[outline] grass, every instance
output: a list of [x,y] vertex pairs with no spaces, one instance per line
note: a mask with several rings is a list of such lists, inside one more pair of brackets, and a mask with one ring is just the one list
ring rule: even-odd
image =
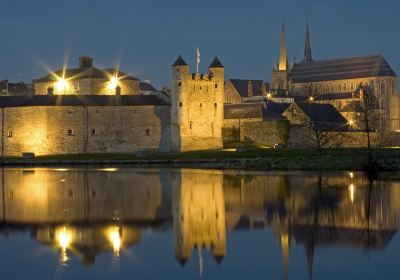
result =
[[[84,154],[40,156],[26,161],[29,163],[44,163],[54,161],[64,162],[73,161],[77,163],[87,161],[114,161],[141,160],[144,162],[154,160],[165,160],[167,166],[169,160],[178,160],[182,161],[182,165],[187,164],[196,167],[196,160],[215,160],[209,164],[209,168],[234,168],[272,170],[286,170],[290,169],[297,170],[362,170],[365,166],[369,155],[365,149],[346,148],[325,150],[321,153],[317,153],[315,150],[299,149],[273,149],[254,146],[248,146],[245,150],[239,151],[232,149],[198,151],[178,153],[107,154]],[[380,170],[400,170],[400,149],[376,149],[372,151],[373,157],[376,161]],[[23,161],[21,157],[3,158],[0,162],[11,164]]]

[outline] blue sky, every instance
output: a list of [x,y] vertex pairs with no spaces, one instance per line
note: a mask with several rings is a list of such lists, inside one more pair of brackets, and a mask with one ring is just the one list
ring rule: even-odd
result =
[[270,74],[274,61],[278,59],[281,20],[285,22],[286,27],[289,58],[299,61],[303,55],[305,16],[309,15],[313,57],[317,59],[358,56],[382,52],[396,72],[400,71],[399,49],[400,43],[398,15],[400,7],[400,2],[395,0],[368,1],[362,0],[289,0],[272,1],[264,0],[231,1],[219,0],[186,1],[176,0],[153,1],[113,0],[72,0],[66,1],[50,0],[2,0],[0,22],[0,79],[30,81],[46,74],[43,63],[54,69],[60,68],[67,57],[69,67],[76,67],[79,55],[89,55],[94,57],[95,66],[110,68],[118,64],[122,70],[142,79],[147,79],[159,87],[170,84],[170,66],[180,53],[195,70],[195,49],[199,45],[201,54],[200,71],[205,72],[213,57],[217,55],[225,66],[227,78],[246,78],[270,80]]

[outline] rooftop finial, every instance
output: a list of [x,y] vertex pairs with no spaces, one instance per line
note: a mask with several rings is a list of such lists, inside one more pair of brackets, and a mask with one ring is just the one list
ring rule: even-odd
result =
[[311,62],[312,60],[311,46],[309,30],[309,26],[308,15],[306,17],[306,25],[305,42],[304,57],[304,61],[307,62]]

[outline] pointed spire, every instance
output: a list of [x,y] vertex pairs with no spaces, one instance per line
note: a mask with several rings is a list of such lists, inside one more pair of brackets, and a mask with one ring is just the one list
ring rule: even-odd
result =
[[219,57],[215,57],[211,64],[210,64],[209,68],[224,68],[224,67],[218,58]]
[[278,70],[283,71],[287,70],[288,66],[287,54],[286,45],[286,40],[284,23],[282,21],[282,29],[281,42],[280,53],[279,66]]
[[188,65],[184,60],[180,54],[172,66],[188,66]]
[[307,62],[311,62],[312,60],[311,45],[310,38],[309,25],[308,21],[308,17],[307,15],[306,24],[305,42],[304,55],[304,61]]

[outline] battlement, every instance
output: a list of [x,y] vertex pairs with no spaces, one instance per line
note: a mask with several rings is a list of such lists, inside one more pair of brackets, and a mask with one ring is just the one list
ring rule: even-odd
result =
[[212,74],[206,73],[193,73],[191,74],[192,80],[200,80],[209,81],[213,81],[214,77]]

